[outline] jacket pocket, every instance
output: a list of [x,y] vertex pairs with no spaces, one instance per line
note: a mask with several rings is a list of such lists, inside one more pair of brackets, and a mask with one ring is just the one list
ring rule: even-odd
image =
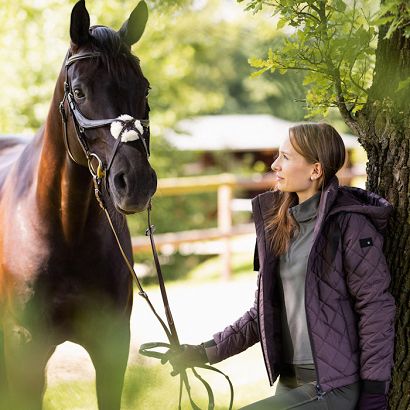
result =
[[358,326],[357,318],[354,312],[350,301],[345,299],[339,301],[340,303],[343,318],[344,318],[346,329],[346,337],[348,338],[350,346],[352,353],[356,353],[359,349]]

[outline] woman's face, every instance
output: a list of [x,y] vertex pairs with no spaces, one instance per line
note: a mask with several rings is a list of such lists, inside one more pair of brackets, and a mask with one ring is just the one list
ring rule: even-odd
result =
[[320,163],[311,164],[300,154],[293,147],[288,136],[279,149],[279,157],[272,163],[271,168],[274,172],[275,176],[276,188],[283,192],[293,192],[297,194],[300,202],[302,202],[314,195],[319,189],[319,179],[321,175],[321,167]]

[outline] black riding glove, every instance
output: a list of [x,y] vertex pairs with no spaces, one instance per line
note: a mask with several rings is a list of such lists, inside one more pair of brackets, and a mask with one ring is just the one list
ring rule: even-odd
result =
[[165,357],[162,361],[163,364],[169,361],[173,368],[171,375],[174,376],[180,373],[184,369],[192,367],[199,366],[206,364],[208,360],[206,353],[205,348],[202,344],[196,345],[182,344],[178,350],[172,349],[168,350]]
[[374,394],[366,392],[363,392],[360,397],[360,398],[357,409],[360,410],[383,410],[387,409],[387,396],[384,394]]

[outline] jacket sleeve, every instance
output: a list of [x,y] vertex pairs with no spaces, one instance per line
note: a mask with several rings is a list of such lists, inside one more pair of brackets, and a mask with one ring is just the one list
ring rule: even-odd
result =
[[347,285],[354,302],[354,307],[358,320],[358,326],[360,357],[360,375],[363,382],[364,389],[374,393],[387,393],[391,376],[391,370],[393,363],[394,339],[394,324],[395,306],[393,297],[389,292],[390,276],[383,250],[383,237],[365,215],[354,213],[350,213],[344,219],[342,228],[343,252],[343,261],[347,279]]
[[259,341],[259,334],[257,320],[257,290],[255,294],[255,301],[253,306],[240,318],[231,325],[226,327],[223,331],[214,334],[213,341],[205,343],[206,354],[210,363],[211,364],[219,362],[227,358],[237,354],[247,349]]

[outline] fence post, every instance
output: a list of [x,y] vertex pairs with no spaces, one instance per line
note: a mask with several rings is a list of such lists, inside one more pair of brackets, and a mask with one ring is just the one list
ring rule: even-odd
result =
[[225,184],[218,187],[217,195],[218,197],[218,227],[221,233],[229,235],[223,239],[223,246],[221,250],[222,272],[222,277],[225,279],[229,279],[231,275],[231,255],[230,234],[232,226],[232,213],[231,208],[232,192],[232,188],[229,184]]

